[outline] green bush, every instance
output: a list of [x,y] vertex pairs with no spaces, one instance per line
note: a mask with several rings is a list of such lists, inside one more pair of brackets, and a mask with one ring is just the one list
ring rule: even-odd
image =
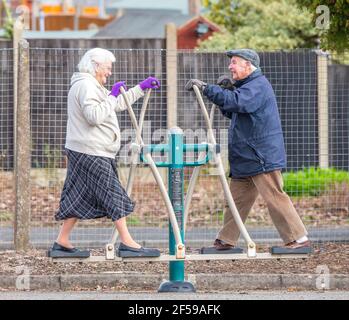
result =
[[288,172],[283,174],[284,180],[284,188],[285,192],[292,196],[318,196],[322,194],[327,190],[328,190],[336,184],[340,184],[345,183],[349,184],[349,172],[337,170],[333,168],[324,169],[311,167],[295,172]]

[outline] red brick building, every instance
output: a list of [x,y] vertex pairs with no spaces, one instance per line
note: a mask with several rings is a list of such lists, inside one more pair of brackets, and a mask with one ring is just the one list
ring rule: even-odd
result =
[[213,34],[213,33],[222,31],[218,26],[202,16],[196,16],[177,29],[177,43],[178,49],[192,49],[198,46],[199,42],[205,40]]

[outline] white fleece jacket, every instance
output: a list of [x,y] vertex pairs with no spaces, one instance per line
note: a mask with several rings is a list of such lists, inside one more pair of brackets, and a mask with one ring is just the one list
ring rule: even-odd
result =
[[[104,87],[91,75],[87,73],[74,73],[71,79],[71,87],[68,96],[68,118],[66,140],[65,148],[90,155],[115,158],[116,154],[120,148],[121,135],[116,112],[125,111],[127,107],[121,94],[116,98],[113,96],[108,96],[110,92]],[[138,85],[133,88],[129,89],[126,93],[131,104],[135,102],[140,98],[144,96],[143,90]]]

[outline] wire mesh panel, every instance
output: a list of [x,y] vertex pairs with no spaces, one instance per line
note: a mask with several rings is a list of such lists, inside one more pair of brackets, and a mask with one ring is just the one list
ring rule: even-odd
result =
[[0,49],[0,95],[1,99],[0,108],[0,247],[11,247],[13,244],[13,226],[15,207],[14,178],[13,170],[14,162],[14,131],[13,98],[14,94],[13,89],[13,49]]
[[[330,56],[328,70],[328,91],[329,143],[329,166],[337,170],[329,173],[333,181],[323,192],[320,197],[325,213],[323,220],[325,220],[327,225],[337,224],[339,229],[339,227],[348,229],[349,221],[349,178],[348,176],[349,168],[349,76],[349,51],[334,57]],[[342,240],[333,232],[329,234],[329,238],[333,240]]]
[[31,206],[31,241],[36,245],[42,244],[47,245],[50,240],[57,236],[57,224],[54,220],[54,215],[58,208],[60,193],[62,189],[66,172],[65,168],[64,149],[67,115],[67,93],[69,89],[69,80],[78,61],[78,55],[79,51],[54,49],[54,50],[32,48],[30,52],[31,115],[32,149],[31,190],[32,201]]

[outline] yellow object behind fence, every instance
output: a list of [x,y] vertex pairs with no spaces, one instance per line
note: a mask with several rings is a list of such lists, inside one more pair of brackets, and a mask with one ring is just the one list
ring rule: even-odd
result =
[[[60,5],[42,5],[41,7],[42,11],[46,14],[62,14],[63,12],[63,7]],[[99,8],[97,7],[91,7],[85,6],[87,7],[83,7],[82,10],[81,14],[83,15],[98,16],[99,14]],[[71,14],[75,14],[77,12],[76,11],[75,7],[69,7],[67,13]]]

